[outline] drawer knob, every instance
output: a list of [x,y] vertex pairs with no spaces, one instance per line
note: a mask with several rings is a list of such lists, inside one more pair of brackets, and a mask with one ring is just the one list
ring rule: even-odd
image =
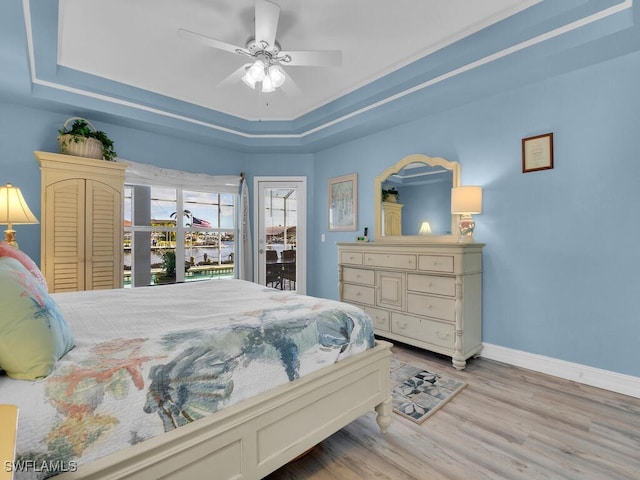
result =
[[429,281],[427,284],[428,287],[431,287],[432,285],[431,281],[430,283]]
[[398,322],[398,328],[401,329],[406,329],[407,327],[407,323],[405,322]]

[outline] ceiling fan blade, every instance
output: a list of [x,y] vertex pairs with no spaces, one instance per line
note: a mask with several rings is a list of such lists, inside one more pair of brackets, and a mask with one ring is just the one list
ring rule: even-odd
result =
[[178,31],[178,35],[182,38],[194,40],[211,47],[232,53],[242,53],[250,55],[249,51],[244,48],[240,47],[194,32],[179,27]]
[[238,83],[246,72],[247,68],[252,64],[248,63],[243,65],[222,80],[215,87],[225,87],[230,85],[234,85]]
[[270,46],[275,45],[276,35],[279,20],[280,8],[279,6],[266,0],[256,0],[255,9],[255,41],[258,42],[264,41]]
[[280,51],[278,57],[289,56],[292,60],[289,62],[283,62],[284,65],[299,66],[340,66],[342,63],[342,51]]

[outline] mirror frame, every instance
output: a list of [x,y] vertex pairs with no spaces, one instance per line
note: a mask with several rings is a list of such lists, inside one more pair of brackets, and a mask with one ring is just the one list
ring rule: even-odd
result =
[[427,236],[413,235],[382,235],[382,185],[387,179],[391,175],[398,172],[411,163],[423,163],[433,166],[439,166],[452,171],[452,187],[456,187],[460,186],[460,179],[461,175],[459,162],[449,161],[440,157],[431,157],[420,154],[413,154],[405,157],[392,166],[388,168],[375,178],[374,185],[374,238],[376,242],[403,242],[407,243],[412,242],[418,243],[433,242],[457,242],[459,238],[457,230],[457,215],[451,215],[451,235],[431,235]]

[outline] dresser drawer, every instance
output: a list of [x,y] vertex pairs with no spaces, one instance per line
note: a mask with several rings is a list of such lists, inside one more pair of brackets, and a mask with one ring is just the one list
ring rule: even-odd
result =
[[363,265],[363,252],[358,252],[344,251],[340,253],[340,263],[342,264]]
[[393,312],[391,320],[391,332],[403,336],[442,347],[453,349],[455,341],[455,332],[454,325],[452,324],[422,318],[418,318]]
[[343,284],[343,300],[349,302],[354,302],[369,305],[375,305],[375,289],[372,287],[350,284]]
[[345,282],[356,283],[373,286],[375,283],[375,270],[368,270],[346,267],[344,267],[342,272],[343,274],[343,281]]
[[412,254],[371,253],[367,253],[364,258],[364,264],[368,266],[387,267],[405,269],[411,269],[415,270],[416,266],[416,256]]
[[408,293],[407,296],[407,312],[419,315],[437,318],[448,321],[455,322],[455,299],[453,299]]
[[454,273],[454,257],[451,255],[418,255],[418,270]]
[[430,275],[413,274],[411,273],[407,275],[407,280],[408,290],[412,291],[449,296],[455,296],[455,277],[442,277]]
[[378,309],[369,307],[363,307],[366,313],[368,313],[372,319],[373,323],[373,327],[378,330],[389,332],[390,330],[390,315],[388,311]]

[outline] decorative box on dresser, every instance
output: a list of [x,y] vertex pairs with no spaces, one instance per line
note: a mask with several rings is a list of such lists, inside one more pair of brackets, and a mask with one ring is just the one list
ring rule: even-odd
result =
[[374,322],[375,333],[380,336],[450,356],[455,369],[464,369],[467,359],[481,351],[482,311],[482,249],[485,244],[473,243],[378,243],[356,242],[352,243],[338,243],[339,285],[340,300],[358,305],[370,314]]
[[123,197],[125,164],[123,163],[36,151],[35,155],[40,164],[41,172],[41,267],[51,292],[119,288],[123,286]]

